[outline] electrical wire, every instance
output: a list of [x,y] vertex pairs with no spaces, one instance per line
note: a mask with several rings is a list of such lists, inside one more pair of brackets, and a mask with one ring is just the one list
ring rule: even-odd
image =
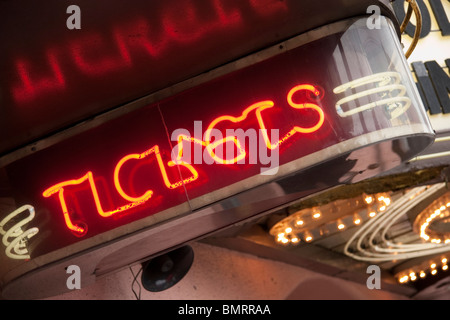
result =
[[[136,275],[134,273],[131,267],[129,267],[130,270],[133,276],[133,280],[131,286],[132,291],[135,296],[136,300],[141,300],[141,286],[138,281],[137,279],[139,275],[142,271],[143,268],[141,267]],[[137,283],[139,290],[137,294],[135,290],[134,289],[134,284]]]
[[422,26],[422,16],[419,8],[416,2],[416,0],[406,0],[408,3],[408,7],[406,15],[400,27],[400,31],[402,34],[405,30],[411,18],[413,12],[414,12],[416,19],[416,27],[413,39],[406,53],[405,54],[406,58],[409,58],[412,53],[417,45],[418,42],[420,37]]

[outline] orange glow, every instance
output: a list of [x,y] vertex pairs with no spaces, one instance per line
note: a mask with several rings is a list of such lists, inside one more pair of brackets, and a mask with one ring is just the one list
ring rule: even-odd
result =
[[194,181],[198,178],[198,173],[191,165],[186,163],[182,161],[177,161],[177,163],[169,161],[167,166],[172,167],[176,165],[181,165],[187,168],[192,174],[190,177],[176,182],[172,184],[169,179],[162,159],[159,150],[159,146],[155,145],[155,146],[151,148],[140,154],[130,154],[122,158],[117,164],[114,171],[114,182],[116,189],[121,196],[125,199],[132,202],[141,201],[146,201],[152,196],[153,192],[152,190],[147,190],[142,196],[138,197],[133,197],[128,195],[123,189],[119,181],[119,174],[120,170],[125,162],[132,159],[138,160],[143,159],[152,154],[155,154],[164,183],[166,187],[170,189],[174,189],[186,183]]
[[[239,117],[235,117],[227,115],[218,117],[212,121],[205,132],[205,140],[204,144],[212,158],[217,162],[223,164],[233,164],[246,157],[246,153],[244,149],[243,151],[241,144],[237,138],[233,136],[229,136],[214,142],[215,143],[211,143],[211,133],[218,123],[225,121],[229,121],[233,123],[237,123],[245,120],[251,111],[256,110],[256,114],[257,113],[265,109],[273,107],[274,103],[271,101],[263,101],[254,104],[246,108]],[[233,141],[238,149],[240,153],[234,159],[230,160],[225,160],[217,156],[213,150],[220,144],[224,144],[229,141]]]
[[[239,117],[227,115],[219,116],[211,122],[204,134],[205,141],[181,135],[177,137],[178,154],[176,159],[165,164],[160,153],[159,145],[155,145],[151,148],[141,153],[127,154],[118,161],[115,167],[113,175],[114,186],[121,197],[129,203],[108,211],[103,209],[92,172],[88,171],[85,175],[78,179],[67,180],[54,185],[43,192],[43,197],[49,197],[57,193],[67,228],[79,235],[84,235],[87,231],[87,225],[83,223],[74,223],[68,209],[64,190],[71,186],[79,185],[88,181],[93,198],[98,214],[102,217],[109,217],[117,213],[122,212],[143,204],[152,198],[154,191],[149,189],[139,196],[131,195],[125,191],[120,181],[120,173],[123,166],[133,160],[143,160],[152,155],[156,158],[164,185],[169,189],[175,189],[198,179],[199,175],[196,169],[188,163],[182,160],[183,152],[183,141],[196,143],[206,148],[210,156],[219,164],[235,164],[246,156],[246,152],[238,138],[234,136],[230,136],[211,142],[211,132],[219,123],[227,121],[237,123],[244,121],[250,113],[254,111],[259,127],[263,133],[263,138],[268,149],[276,149],[282,143],[297,133],[312,133],[320,129],[324,122],[324,112],[319,106],[313,103],[297,103],[293,101],[294,94],[300,91],[308,91],[318,98],[320,93],[317,88],[309,84],[303,84],[292,87],[287,96],[287,102],[294,109],[311,109],[318,112],[319,118],[314,126],[307,128],[295,126],[277,142],[272,144],[267,134],[267,130],[262,117],[262,111],[274,107],[274,102],[269,100],[261,101],[253,104],[246,108]],[[239,151],[237,156],[230,160],[226,160],[216,155],[214,149],[218,146],[232,141]],[[190,176],[184,179],[171,182],[167,173],[166,166],[171,167],[182,166],[189,170]]]
[[[295,126],[290,130],[278,141],[273,144],[270,140],[268,135],[268,131],[266,127],[262,116],[262,112],[267,109],[274,107],[274,102],[269,100],[257,102],[251,105],[244,110],[240,116],[236,117],[228,115],[219,116],[210,123],[205,133],[204,137],[205,141],[200,140],[182,135],[178,136],[178,154],[177,159],[181,159],[183,154],[183,141],[189,141],[200,144],[207,148],[208,153],[217,163],[224,164],[234,164],[246,157],[246,153],[242,146],[241,142],[234,136],[230,136],[211,142],[211,135],[212,131],[219,123],[227,121],[234,123],[238,123],[244,121],[251,112],[254,111],[267,148],[271,150],[278,148],[280,144],[293,136],[297,133],[302,133],[306,134],[313,133],[320,129],[324,122],[325,116],[323,111],[317,104],[311,103],[297,103],[293,101],[294,94],[300,91],[309,91],[319,98],[320,92],[316,87],[310,84],[302,84],[294,87],[290,90],[287,96],[287,102],[292,108],[300,110],[305,109],[311,109],[317,112],[319,116],[317,123],[313,126],[308,128]],[[232,159],[224,159],[216,155],[214,151],[218,146],[232,141],[238,149],[238,155]]]
[[58,196],[63,213],[65,222],[67,227],[74,232],[79,234],[83,234],[87,231],[86,228],[79,225],[74,224],[71,219],[64,194],[64,188],[73,185],[77,185],[81,184],[87,180],[89,182],[96,207],[98,213],[103,217],[108,217],[118,212],[122,212],[142,204],[148,199],[140,201],[133,202],[110,211],[104,211],[101,204],[96,186],[94,181],[92,172],[90,170],[82,177],[78,179],[74,179],[61,182],[47,189],[43,193],[43,197],[49,197],[58,192]]
[[140,160],[152,154],[155,154],[165,186],[170,189],[174,189],[186,183],[194,181],[198,178],[198,173],[192,166],[186,163],[169,161],[167,166],[172,167],[176,165],[181,165],[186,167],[193,174],[190,177],[173,183],[170,182],[162,159],[159,151],[159,147],[157,145],[140,154],[130,154],[124,157],[118,162],[114,171],[114,184],[119,194],[126,200],[131,202],[110,211],[105,211],[102,206],[92,173],[91,171],[87,172],[84,176],[78,179],[74,179],[61,182],[47,189],[43,193],[43,197],[49,197],[58,192],[58,196],[66,225],[69,229],[78,234],[84,234],[87,228],[73,223],[71,219],[64,194],[65,188],[69,186],[78,185],[83,183],[87,180],[90,186],[97,211],[101,217],[110,217],[116,213],[125,211],[147,202],[153,195],[152,189],[147,191],[141,196],[137,197],[133,197],[127,194],[123,189],[119,181],[119,176],[120,170],[124,163],[132,159]]
[[17,86],[12,89],[13,94],[16,101],[24,102],[32,100],[42,92],[50,92],[55,90],[60,90],[65,88],[65,79],[61,69],[59,60],[55,50],[47,50],[46,55],[51,74],[40,78],[30,76],[29,63],[25,60],[20,60],[16,61],[17,72],[21,82],[22,86]]

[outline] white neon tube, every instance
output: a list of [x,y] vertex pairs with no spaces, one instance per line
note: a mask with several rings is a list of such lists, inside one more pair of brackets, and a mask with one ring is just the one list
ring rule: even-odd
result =
[[[411,100],[406,95],[406,87],[401,84],[401,77],[399,73],[395,72],[383,72],[354,80],[336,87],[333,91],[336,94],[343,93],[349,89],[354,89],[363,85],[372,84],[376,85],[377,87],[356,93],[343,98],[336,102],[336,110],[339,116],[346,117],[380,106],[386,105],[393,110],[390,115],[392,119],[396,118],[405,112],[411,105]],[[359,107],[346,111],[342,107],[343,104],[378,93],[378,94],[383,93],[390,96],[386,98],[383,97],[379,100],[359,106]]]
[[[26,247],[26,242],[40,231],[38,228],[34,227],[24,231],[22,227],[35,218],[35,210],[33,206],[29,205],[24,205],[19,208],[15,210],[5,217],[0,223],[0,235],[3,235],[2,239],[2,243],[6,246],[5,252],[8,257],[14,259],[30,259],[29,251]],[[26,210],[30,211],[29,212],[28,216],[21,220],[11,227],[6,231],[4,229],[5,225],[11,220]],[[11,241],[9,241],[10,238],[15,238]]]
[[[393,224],[403,215],[418,203],[428,197],[429,193],[432,193],[445,185],[439,184],[425,190],[425,187],[419,187],[409,192],[399,199],[385,211],[380,213],[357,230],[347,242],[344,248],[344,253],[348,256],[361,261],[387,261],[413,258],[450,251],[450,245],[429,243],[407,244],[393,243],[386,238],[386,234]],[[375,244],[374,237],[379,237],[382,242]],[[357,252],[350,252],[349,248],[352,244]],[[369,248],[363,248],[362,243],[367,243]]]

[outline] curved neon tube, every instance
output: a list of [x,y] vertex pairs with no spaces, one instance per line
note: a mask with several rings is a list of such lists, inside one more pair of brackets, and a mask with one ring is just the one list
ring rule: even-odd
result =
[[[6,247],[5,253],[8,257],[14,259],[30,259],[29,251],[26,247],[26,241],[31,238],[39,232],[39,228],[33,227],[24,231],[22,227],[35,218],[35,210],[33,206],[29,205],[24,205],[19,208],[15,210],[5,217],[0,223],[0,234],[4,236],[2,238],[2,242]],[[15,224],[6,231],[4,229],[5,225],[12,219],[20,214],[28,209],[29,213],[28,216]],[[9,239],[11,238],[15,238],[10,243]]]
[[[402,108],[397,107],[391,114],[392,119],[396,118],[406,111],[411,105],[411,100],[405,95],[406,91],[406,87],[401,84],[401,77],[399,73],[395,72],[384,72],[380,73],[360,78],[336,87],[333,91],[336,94],[342,93],[349,89],[354,89],[361,86],[369,84],[374,84],[378,87],[356,93],[343,98],[336,102],[336,110],[339,116],[346,117],[368,110],[372,109],[378,106],[402,103]],[[383,98],[374,102],[369,103],[347,111],[343,110],[342,105],[344,104],[373,94],[387,92],[392,93],[393,91],[397,91],[394,97]]]

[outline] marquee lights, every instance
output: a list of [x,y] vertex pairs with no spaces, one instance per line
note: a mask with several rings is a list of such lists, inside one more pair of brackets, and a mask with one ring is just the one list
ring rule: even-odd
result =
[[[374,85],[375,87],[345,97],[336,102],[336,110],[340,117],[347,117],[380,106],[387,105],[386,110],[389,112],[391,119],[396,118],[405,112],[411,105],[411,100],[406,95],[406,87],[401,84],[401,75],[396,72],[383,72],[357,79],[336,87],[333,91],[336,94],[344,93],[347,90],[369,85]],[[345,111],[342,105],[347,104],[358,99],[365,98],[369,98],[369,96],[375,94],[379,96],[375,101],[365,104],[349,110]]]
[[[301,103],[295,101],[295,93],[304,91],[311,94],[313,98],[306,97],[306,100],[320,99],[321,92],[312,84],[301,84],[293,87],[287,94],[287,103],[296,110],[303,110],[310,109],[318,114],[317,122],[310,127],[293,126],[279,141],[272,143],[267,134],[267,129],[263,120],[262,111],[275,106],[274,101],[263,101],[253,104],[245,109],[239,117],[235,117],[227,115],[218,117],[211,122],[204,135],[206,141],[201,141],[180,135],[178,139],[178,150],[176,159],[170,161],[165,164],[161,156],[159,146],[155,145],[151,148],[141,153],[128,154],[120,159],[116,164],[113,175],[114,186],[118,194],[129,203],[110,210],[105,210],[101,202],[99,193],[96,186],[93,172],[89,171],[79,178],[62,181],[46,189],[42,194],[46,198],[57,195],[66,226],[70,230],[77,236],[84,236],[87,232],[87,222],[75,222],[73,218],[74,213],[69,213],[65,190],[71,186],[75,186],[88,182],[97,212],[101,217],[106,218],[144,204],[152,198],[154,191],[149,189],[140,195],[131,195],[122,187],[120,175],[122,168],[130,163],[152,157],[156,158],[161,177],[166,188],[175,189],[192,182],[198,179],[199,175],[194,166],[183,160],[183,141],[190,141],[204,146],[216,163],[225,165],[234,164],[244,158],[246,154],[238,137],[234,136],[227,136],[212,143],[211,138],[211,132],[220,122],[227,122],[238,123],[245,120],[250,113],[254,111],[267,148],[272,149],[278,148],[284,141],[298,133],[308,134],[317,131],[322,127],[325,117],[323,110],[316,104],[309,101]],[[240,152],[234,159],[225,159],[217,155],[214,150],[219,146],[231,141],[235,144]],[[169,167],[180,166],[187,168],[191,175],[185,179],[171,182],[167,174],[166,165]]]
[[418,187],[408,191],[402,196],[381,212],[361,226],[351,237],[347,242],[344,248],[344,253],[349,256],[357,260],[371,262],[407,259],[442,253],[450,250],[450,247],[445,243],[412,243],[406,244],[390,240],[387,236],[388,232],[395,222],[415,207],[419,203],[444,186],[441,184],[437,184],[433,186]]
[[443,256],[439,257],[436,257],[423,262],[420,264],[408,269],[400,271],[395,275],[399,283],[404,284],[427,278],[427,276],[436,276],[439,272],[443,272],[448,271],[448,260],[447,256]]
[[[344,231],[352,225],[357,226],[361,225],[363,221],[375,217],[376,213],[384,211],[391,203],[390,197],[386,194],[379,194],[375,195],[367,195],[363,197],[368,207],[351,215],[347,215],[343,216],[328,212],[325,216],[320,207],[311,208],[301,210],[293,214],[279,222],[271,228],[270,233],[276,237],[276,241],[284,245],[290,244],[295,245],[299,244],[301,239],[306,242],[311,242],[319,238],[324,235],[328,235],[333,232],[337,232]],[[358,198],[348,200],[346,205],[356,209],[362,200]],[[365,219],[361,216],[365,210]],[[341,205],[344,206],[343,202]]]
[[[24,231],[24,226],[34,219],[35,215],[35,210],[33,206],[29,205],[23,205],[6,216],[0,223],[0,235],[2,235],[2,243],[6,248],[5,252],[8,257],[12,259],[31,259],[27,248],[27,241],[39,232],[39,228],[33,227]],[[16,222],[17,217],[21,217],[25,211],[28,211],[28,215],[18,222]],[[10,226],[8,230],[4,230],[6,226],[10,225],[16,221],[15,225]],[[13,238],[12,242],[9,240]]]
[[433,202],[425,211],[418,215],[414,223],[415,229],[418,230],[420,237],[425,241],[438,244],[442,243],[446,244],[450,244],[450,233],[437,232],[433,230],[432,226],[433,222],[440,221],[438,220],[445,221],[450,215],[450,199],[447,194],[438,199]]

